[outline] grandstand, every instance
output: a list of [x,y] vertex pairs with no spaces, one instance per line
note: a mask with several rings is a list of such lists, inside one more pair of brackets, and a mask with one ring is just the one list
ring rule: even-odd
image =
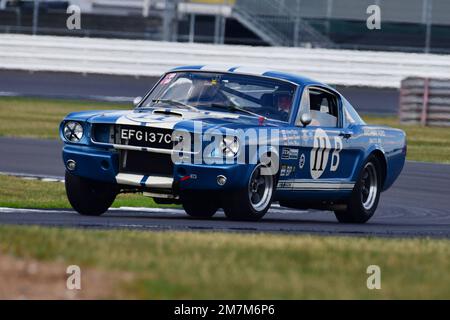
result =
[[[17,33],[59,34],[98,37],[141,39],[259,45],[363,49],[450,53],[450,1],[446,0],[125,0],[39,0],[39,21],[33,19],[34,0],[0,0],[0,32]],[[65,30],[66,9],[69,4],[79,5],[83,14],[82,30]],[[381,7],[382,30],[370,30],[366,29],[367,7],[375,3]],[[33,23],[38,26],[33,29]]]

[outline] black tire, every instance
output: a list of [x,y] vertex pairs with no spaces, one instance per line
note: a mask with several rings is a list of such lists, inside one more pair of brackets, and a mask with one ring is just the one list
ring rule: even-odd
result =
[[[264,216],[270,207],[275,192],[276,180],[276,176],[265,175],[261,175],[260,172],[262,165],[257,165],[254,169],[245,188],[225,193],[222,199],[222,204],[226,217],[232,220],[245,221],[258,221]],[[257,181],[263,181],[260,179],[264,179],[264,185],[261,184],[256,186]],[[265,188],[266,192],[259,188]],[[259,203],[257,197],[259,197]]]
[[65,179],[66,194],[71,205],[76,211],[82,215],[91,216],[99,216],[107,211],[114,201],[117,195],[117,191],[114,185],[95,181],[76,176],[67,171],[66,170]]
[[366,223],[373,215],[377,208],[380,196],[381,188],[381,176],[382,168],[379,160],[374,156],[370,156],[364,164],[356,182],[351,195],[347,203],[347,210],[335,211],[335,214],[338,221],[342,223]]
[[211,218],[217,211],[219,207],[218,200],[216,196],[207,193],[197,192],[183,192],[180,197],[183,208],[188,215],[194,218],[203,219]]

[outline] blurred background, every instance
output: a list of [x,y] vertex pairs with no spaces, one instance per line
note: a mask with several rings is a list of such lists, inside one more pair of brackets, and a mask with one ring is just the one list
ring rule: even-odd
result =
[[[25,96],[119,102],[129,102],[148,91],[161,74],[169,69],[179,65],[200,64],[244,65],[300,73],[335,86],[363,113],[386,115],[408,114],[404,122],[428,123],[422,114],[424,107],[431,99],[425,98],[426,84],[434,84],[423,79],[447,78],[450,73],[450,60],[446,54],[450,51],[450,2],[446,0],[64,0],[0,0],[0,96]],[[402,86],[402,81],[411,77],[417,94],[402,100]],[[368,19],[374,16],[372,5],[379,6],[380,28],[368,28]],[[68,20],[74,13],[73,5],[80,10],[79,27],[68,28]],[[406,107],[400,106],[401,101],[409,101]],[[438,124],[449,122],[441,117]],[[448,106],[450,101],[444,97]]]
[[[194,42],[276,46],[306,47],[304,46],[397,51],[449,53],[450,49],[450,20],[448,16],[450,9],[450,2],[446,0],[69,0],[65,1],[49,0],[0,0],[0,32],[48,35],[74,35],[86,37],[96,37]],[[66,28],[66,8],[73,3],[81,8],[83,18],[82,29],[75,32]],[[366,28],[367,7],[374,4],[381,6],[382,29],[375,32]]]

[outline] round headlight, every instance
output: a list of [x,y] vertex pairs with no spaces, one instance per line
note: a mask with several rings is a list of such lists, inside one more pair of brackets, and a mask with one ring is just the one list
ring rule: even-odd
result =
[[222,152],[223,155],[228,158],[234,157],[238,154],[240,145],[239,146],[239,141],[237,137],[227,136],[222,139],[222,140],[220,144],[220,148]]
[[65,139],[71,142],[78,142],[82,139],[83,135],[83,128],[81,124],[77,122],[72,121],[68,121],[64,126],[63,130]]

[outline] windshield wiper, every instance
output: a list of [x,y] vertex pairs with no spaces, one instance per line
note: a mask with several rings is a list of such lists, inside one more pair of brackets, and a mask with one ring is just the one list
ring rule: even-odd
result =
[[265,118],[265,117],[258,114],[242,108],[233,104],[227,105],[215,104],[211,104],[211,107],[215,108],[226,109],[229,111],[237,111],[249,114],[250,115],[257,117],[261,117]]
[[198,112],[200,110],[195,107],[184,103],[180,101],[167,99],[153,99],[152,102],[157,103],[164,103],[169,104],[174,106],[183,107],[183,108]]

